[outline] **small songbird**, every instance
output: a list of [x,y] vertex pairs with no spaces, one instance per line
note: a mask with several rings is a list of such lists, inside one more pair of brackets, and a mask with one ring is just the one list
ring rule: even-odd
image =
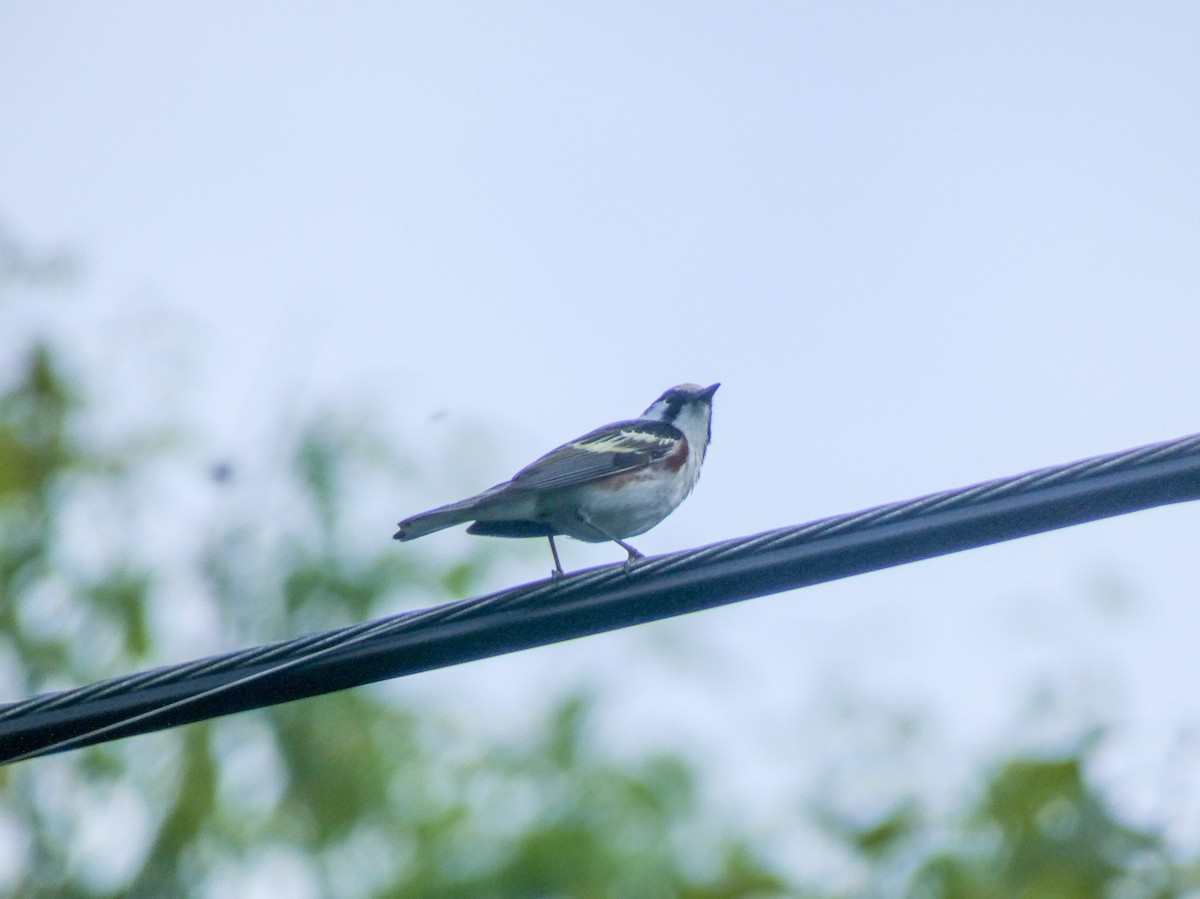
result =
[[628,552],[627,566],[643,555],[623,539],[647,532],[679,506],[696,484],[711,436],[712,398],[720,384],[703,387],[685,384],[667,390],[637,419],[610,423],[547,453],[508,480],[470,498],[401,520],[394,538],[405,542],[470,520],[469,534],[509,537],[548,537],[555,564],[554,577],[564,574],[553,537],[562,534],[587,542],[615,542]]

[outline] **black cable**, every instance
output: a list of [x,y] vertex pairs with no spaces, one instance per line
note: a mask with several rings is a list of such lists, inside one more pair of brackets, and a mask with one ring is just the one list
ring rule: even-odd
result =
[[86,745],[637,624],[1160,505],[1200,498],[1200,434],[1175,440],[699,548],[646,559],[629,570],[617,564],[345,628],[192,662],[137,673],[0,707],[0,764]]

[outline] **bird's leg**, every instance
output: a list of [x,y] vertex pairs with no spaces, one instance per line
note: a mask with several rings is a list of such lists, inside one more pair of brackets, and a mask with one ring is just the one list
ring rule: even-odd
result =
[[624,549],[629,554],[624,567],[628,569],[632,566],[635,560],[644,558],[644,555],[634,547],[616,536],[599,527],[581,512],[577,512],[576,516],[579,520],[592,529],[609,540],[617,544]]
[[554,560],[557,568],[551,572],[551,578],[556,579],[563,577],[565,573],[560,562],[553,535],[547,535]]

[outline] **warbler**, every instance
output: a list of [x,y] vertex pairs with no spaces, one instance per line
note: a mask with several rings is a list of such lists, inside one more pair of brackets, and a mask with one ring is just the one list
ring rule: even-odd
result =
[[400,522],[394,539],[405,541],[470,521],[469,534],[505,537],[548,537],[554,561],[554,578],[564,574],[554,538],[560,534],[591,543],[612,541],[628,552],[627,567],[643,555],[624,539],[647,532],[678,507],[695,487],[711,437],[712,399],[720,384],[704,387],[688,383],[667,390],[638,418],[604,425],[543,455],[511,478],[469,498],[415,515]]

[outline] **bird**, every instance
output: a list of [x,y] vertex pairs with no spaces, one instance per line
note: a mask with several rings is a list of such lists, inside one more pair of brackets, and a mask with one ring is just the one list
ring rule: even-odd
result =
[[644,556],[625,539],[645,533],[674,511],[695,487],[711,438],[712,399],[720,384],[704,387],[689,382],[666,390],[638,418],[606,424],[545,454],[510,478],[476,495],[401,520],[393,539],[407,541],[469,521],[468,534],[504,537],[548,537],[554,561],[553,579],[565,576],[554,538],[561,534],[589,543],[614,542],[627,552],[626,570]]

